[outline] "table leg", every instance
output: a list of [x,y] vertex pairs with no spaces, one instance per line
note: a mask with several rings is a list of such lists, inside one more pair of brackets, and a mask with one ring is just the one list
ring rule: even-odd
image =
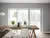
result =
[[[36,34],[34,29],[32,32],[32,36],[35,38],[36,38]],[[34,37],[33,35],[34,33]]]

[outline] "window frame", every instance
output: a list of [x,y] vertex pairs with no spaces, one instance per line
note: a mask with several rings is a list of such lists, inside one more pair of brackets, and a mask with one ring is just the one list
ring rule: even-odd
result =
[[[9,10],[12,9],[17,9],[15,10],[22,9],[28,9],[28,13],[29,11],[28,16],[28,25],[30,25],[30,10],[41,10],[40,17],[40,26],[41,28],[39,29],[43,30],[43,9],[41,8],[9,8],[8,10],[8,14],[9,14]],[[8,17],[8,25],[9,23],[9,16]]]

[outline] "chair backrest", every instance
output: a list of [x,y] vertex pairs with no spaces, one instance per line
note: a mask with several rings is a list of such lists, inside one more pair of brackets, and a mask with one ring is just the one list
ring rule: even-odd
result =
[[20,33],[21,35],[21,37],[29,37],[29,30],[27,29],[22,29]]

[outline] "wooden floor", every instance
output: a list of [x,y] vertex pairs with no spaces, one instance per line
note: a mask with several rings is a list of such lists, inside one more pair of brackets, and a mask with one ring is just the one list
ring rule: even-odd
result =
[[50,34],[42,34],[41,32],[40,37],[41,38],[50,38]]
[[48,34],[50,33],[46,34],[36,31],[36,38],[50,38],[50,34]]
[[36,34],[36,38],[50,38],[50,34],[46,34],[42,33],[37,30],[36,32],[35,30]]
[[[50,34],[43,34],[43,33],[39,33],[36,38],[50,38]],[[39,34],[40,34],[40,35]],[[38,36],[39,35],[39,36]]]

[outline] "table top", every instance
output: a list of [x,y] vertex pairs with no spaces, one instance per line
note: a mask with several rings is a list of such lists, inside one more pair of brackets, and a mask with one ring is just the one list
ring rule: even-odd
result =
[[32,26],[25,26],[27,27],[19,26],[21,27],[14,26],[8,28],[15,29],[23,29],[24,28],[34,30],[38,30],[39,28],[35,25],[30,25]]
[[33,25],[29,27],[22,27],[24,26],[19,27],[15,26],[10,27],[6,26],[0,26],[0,30],[2,30],[6,28],[15,29],[21,29],[25,28],[33,30],[38,30],[39,28],[37,26]]

